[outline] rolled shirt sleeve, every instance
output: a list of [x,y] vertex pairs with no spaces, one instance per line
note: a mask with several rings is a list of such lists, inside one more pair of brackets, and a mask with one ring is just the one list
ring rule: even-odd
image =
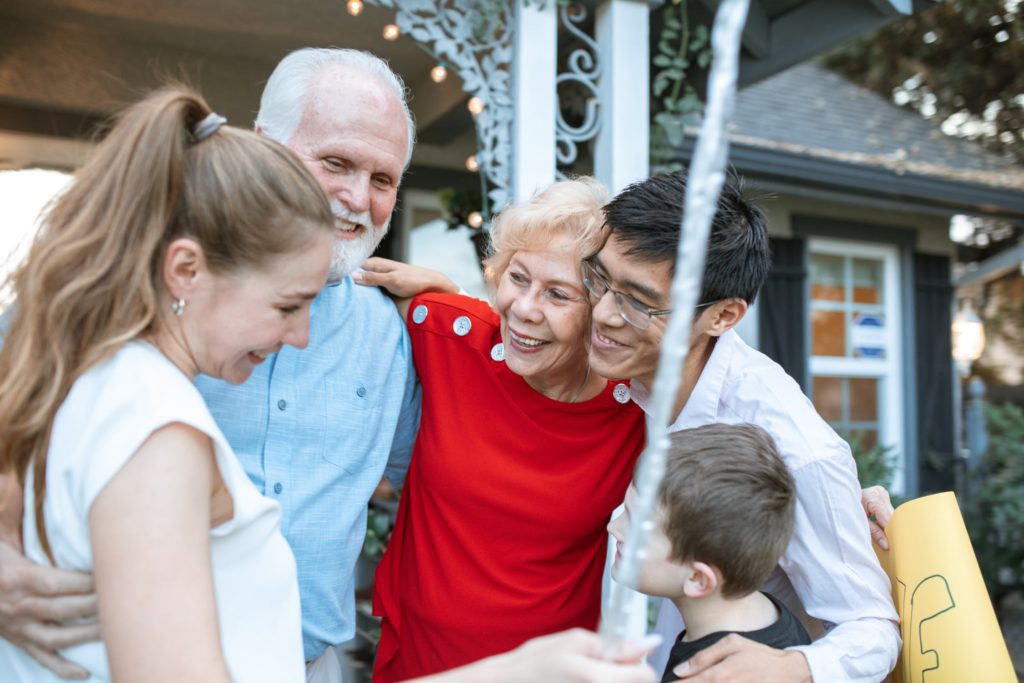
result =
[[792,471],[797,486],[796,529],[793,539],[780,563],[808,615],[823,622],[828,630],[825,636],[811,645],[792,648],[804,652],[815,682],[880,682],[895,666],[901,644],[898,627],[898,618],[891,600],[890,585],[873,552],[867,521],[860,503],[860,488],[849,451],[842,444],[833,446],[826,457],[818,458]]

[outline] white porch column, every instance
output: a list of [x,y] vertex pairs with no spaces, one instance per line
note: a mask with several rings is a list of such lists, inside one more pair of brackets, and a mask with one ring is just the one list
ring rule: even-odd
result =
[[543,188],[555,180],[555,124],[557,97],[555,84],[557,47],[557,3],[552,1],[524,6],[524,0],[515,0],[516,22],[514,34],[513,83],[512,91],[514,110],[512,189],[512,201],[518,201],[527,198],[538,188]]
[[614,194],[630,183],[647,177],[649,173],[649,108],[650,86],[649,63],[649,3],[645,0],[605,0],[597,9],[595,32],[603,71],[600,85],[602,114],[602,125],[597,137],[595,152],[595,174]]

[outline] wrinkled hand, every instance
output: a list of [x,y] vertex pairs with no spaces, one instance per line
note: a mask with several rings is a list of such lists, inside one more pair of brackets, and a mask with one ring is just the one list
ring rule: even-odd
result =
[[[99,624],[96,620],[97,606],[91,575],[35,564],[24,558],[19,549],[0,540],[0,636],[22,649],[42,665],[61,677],[69,679],[88,679],[87,671],[59,657],[58,650],[100,638]],[[85,623],[65,624],[66,621],[88,619]]]
[[602,641],[598,635],[580,628],[560,633],[531,640],[512,652],[501,656],[504,665],[500,680],[509,683],[544,681],[550,683],[653,683],[657,680],[654,671],[640,661],[646,652],[641,649],[627,647],[617,654],[614,661],[602,660]]
[[868,517],[872,539],[882,550],[888,550],[889,546],[884,530],[891,520],[894,510],[888,491],[883,486],[873,486],[862,491],[861,502]]
[[805,657],[798,651],[777,650],[734,634],[730,634],[710,647],[701,651],[675,668],[674,673],[688,683],[811,683],[811,674]]
[[398,298],[410,298],[426,292],[458,293],[460,288],[445,275],[437,271],[379,257],[373,257],[362,263],[362,271],[352,272],[352,279],[362,285],[382,287]]

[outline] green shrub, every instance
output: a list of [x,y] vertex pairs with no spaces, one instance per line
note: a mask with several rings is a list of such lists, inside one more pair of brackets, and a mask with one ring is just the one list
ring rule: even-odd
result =
[[863,435],[857,431],[851,432],[841,430],[839,434],[849,445],[857,467],[858,480],[863,488],[879,485],[884,487],[891,492],[893,478],[898,462],[898,455],[891,446],[885,446],[877,444],[870,448],[866,448],[863,443]]
[[374,562],[379,561],[385,551],[393,529],[394,521],[390,511],[371,504],[368,509],[367,518],[367,530],[362,551],[366,557]]
[[1008,591],[1024,582],[1024,409],[1014,404],[986,405],[985,412],[989,434],[989,445],[981,464],[971,477],[971,495],[964,510],[969,532],[984,578],[996,604]]

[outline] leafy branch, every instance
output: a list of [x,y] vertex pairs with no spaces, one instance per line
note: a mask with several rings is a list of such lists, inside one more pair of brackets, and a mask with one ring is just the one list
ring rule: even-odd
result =
[[682,144],[686,125],[695,122],[703,111],[703,104],[696,90],[686,78],[688,69],[694,64],[703,69],[707,69],[711,59],[708,28],[702,24],[691,29],[688,17],[686,0],[674,0],[663,9],[663,26],[660,33],[653,65],[657,69],[652,82],[652,94],[658,105],[652,123],[650,157],[653,172],[669,172],[682,169],[676,158],[676,148]]

